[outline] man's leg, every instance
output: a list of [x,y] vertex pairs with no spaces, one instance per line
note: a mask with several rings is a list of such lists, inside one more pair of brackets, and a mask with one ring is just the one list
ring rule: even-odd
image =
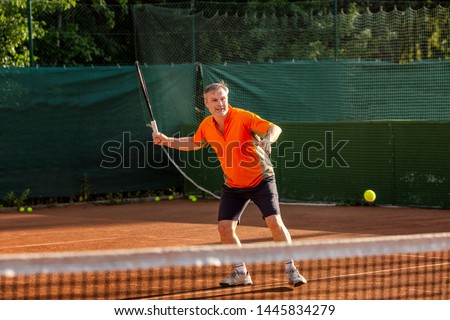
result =
[[222,244],[235,244],[241,247],[241,243],[236,233],[236,229],[238,224],[238,220],[220,220],[218,224],[218,232],[219,230],[220,239]]
[[290,244],[292,242],[291,237],[289,232],[285,226],[282,220],[281,215],[277,214],[273,214],[265,218],[266,223],[268,226],[271,232],[275,242],[286,242]]
[[[280,214],[275,214],[266,217],[265,220],[273,236],[274,242],[281,242],[292,243],[291,237],[289,232],[285,226],[283,222]],[[287,275],[290,284],[296,287],[301,285],[307,283],[307,280],[299,273],[294,264],[294,260],[290,260],[285,262],[285,271]]]
[[[236,229],[238,224],[238,220],[220,220],[218,226],[220,238],[222,244],[229,244],[234,245],[241,246],[241,243],[236,233]],[[234,265],[234,271],[231,276],[221,281],[220,284],[223,287],[242,285],[246,285],[253,284],[244,262]]]

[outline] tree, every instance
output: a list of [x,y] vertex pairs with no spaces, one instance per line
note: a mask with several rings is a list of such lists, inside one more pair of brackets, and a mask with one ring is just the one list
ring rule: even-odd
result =
[[[30,65],[29,33],[28,26],[29,17],[27,11],[27,0],[20,0],[14,1],[0,0],[0,26],[1,36],[0,40],[5,50],[0,51],[0,63],[4,66],[17,66],[21,67]],[[58,3],[46,2],[32,2],[32,40],[38,40],[44,38],[48,31],[46,28],[48,23],[44,20],[40,20],[40,12],[50,13],[59,10],[67,10],[76,5],[76,0],[58,0]]]
[[[0,63],[4,66],[24,66],[29,63],[30,55],[27,45],[28,39],[28,33],[26,11],[26,1],[15,1],[13,2],[1,2],[0,11],[0,38],[2,50],[0,50]],[[35,35],[41,34],[41,30],[38,23],[34,23]]]
[[110,7],[103,4],[87,5],[77,4],[76,7],[69,8],[55,5],[52,9],[36,13],[37,18],[47,21],[47,28],[45,36],[36,41],[36,53],[40,64],[47,65],[72,65],[104,64],[113,63],[114,53],[117,49],[119,45],[111,36],[110,31],[115,27],[116,21],[116,16],[113,10],[116,7]]

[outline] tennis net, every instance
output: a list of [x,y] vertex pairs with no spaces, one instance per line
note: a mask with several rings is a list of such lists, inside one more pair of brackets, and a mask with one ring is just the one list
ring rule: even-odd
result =
[[[160,300],[199,299],[269,299],[274,300],[311,299],[435,299],[450,299],[450,233],[430,234],[295,242],[291,245],[276,243],[247,244],[240,248],[222,245],[189,247],[173,247],[115,251],[5,255],[0,255],[0,299],[156,299]],[[245,261],[253,279],[254,285],[224,288],[220,287],[219,282],[230,275],[234,264]],[[290,286],[284,273],[283,262],[293,258],[301,273],[308,279],[308,283],[296,288]]]

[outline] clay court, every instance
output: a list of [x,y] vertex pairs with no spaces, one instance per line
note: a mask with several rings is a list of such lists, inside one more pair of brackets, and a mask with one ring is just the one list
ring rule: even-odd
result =
[[[177,246],[201,246],[219,243],[216,222],[217,201],[201,199],[195,203],[182,199],[177,200],[154,202],[154,201],[114,205],[79,204],[37,208],[31,213],[21,213],[4,209],[0,215],[0,254],[103,250]],[[290,231],[294,241],[328,239],[448,232],[450,225],[450,214],[449,210],[383,207],[356,207],[293,205],[282,205],[284,221]],[[160,290],[158,294],[139,295],[132,298],[167,299],[189,299],[193,298],[208,299],[251,299],[266,298],[301,299],[303,287],[292,290],[283,278],[272,281],[270,286],[258,284],[258,278],[263,276],[265,267],[254,268],[253,273],[255,285],[232,290],[220,288],[214,280],[202,279],[202,289],[190,291],[186,289],[186,282],[181,285],[184,289],[179,292]],[[244,244],[271,241],[271,235],[255,205],[250,204],[245,212],[238,230],[238,234]],[[312,279],[312,275],[306,275],[311,281],[306,285],[313,287],[319,278]],[[351,298],[365,298],[362,293]],[[230,271],[227,267],[223,272],[225,276]],[[428,297],[440,299],[440,295]],[[448,284],[449,278],[441,280]],[[345,298],[349,296],[341,296],[335,298]]]
[[[82,204],[37,208],[31,213],[20,213],[14,210],[4,210],[0,215],[0,253],[58,252],[66,251],[124,249],[169,246],[184,246],[218,244],[217,220],[216,213],[218,206],[218,200],[201,200],[195,203],[188,200],[180,200],[111,205]],[[447,232],[450,228],[450,210],[408,208],[378,207],[311,206],[307,205],[283,205],[282,210],[285,223],[291,233],[293,240],[335,239],[352,237]],[[271,235],[255,205],[249,204],[237,232],[243,243],[271,241]]]

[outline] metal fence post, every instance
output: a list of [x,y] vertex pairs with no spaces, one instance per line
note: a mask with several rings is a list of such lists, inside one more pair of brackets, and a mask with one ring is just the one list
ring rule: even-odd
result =
[[34,55],[33,38],[32,31],[33,33],[32,24],[32,0],[27,0],[27,6],[28,24],[29,42],[30,62],[30,66],[33,67],[34,65]]
[[195,24],[196,22],[196,17],[195,0],[192,0],[191,3],[191,15],[192,19],[191,24],[191,35],[192,55],[192,63],[195,63],[196,61],[196,32],[195,34],[196,28]]
[[339,24],[338,5],[338,0],[334,0],[334,18],[335,36],[335,60],[338,60],[339,58]]

